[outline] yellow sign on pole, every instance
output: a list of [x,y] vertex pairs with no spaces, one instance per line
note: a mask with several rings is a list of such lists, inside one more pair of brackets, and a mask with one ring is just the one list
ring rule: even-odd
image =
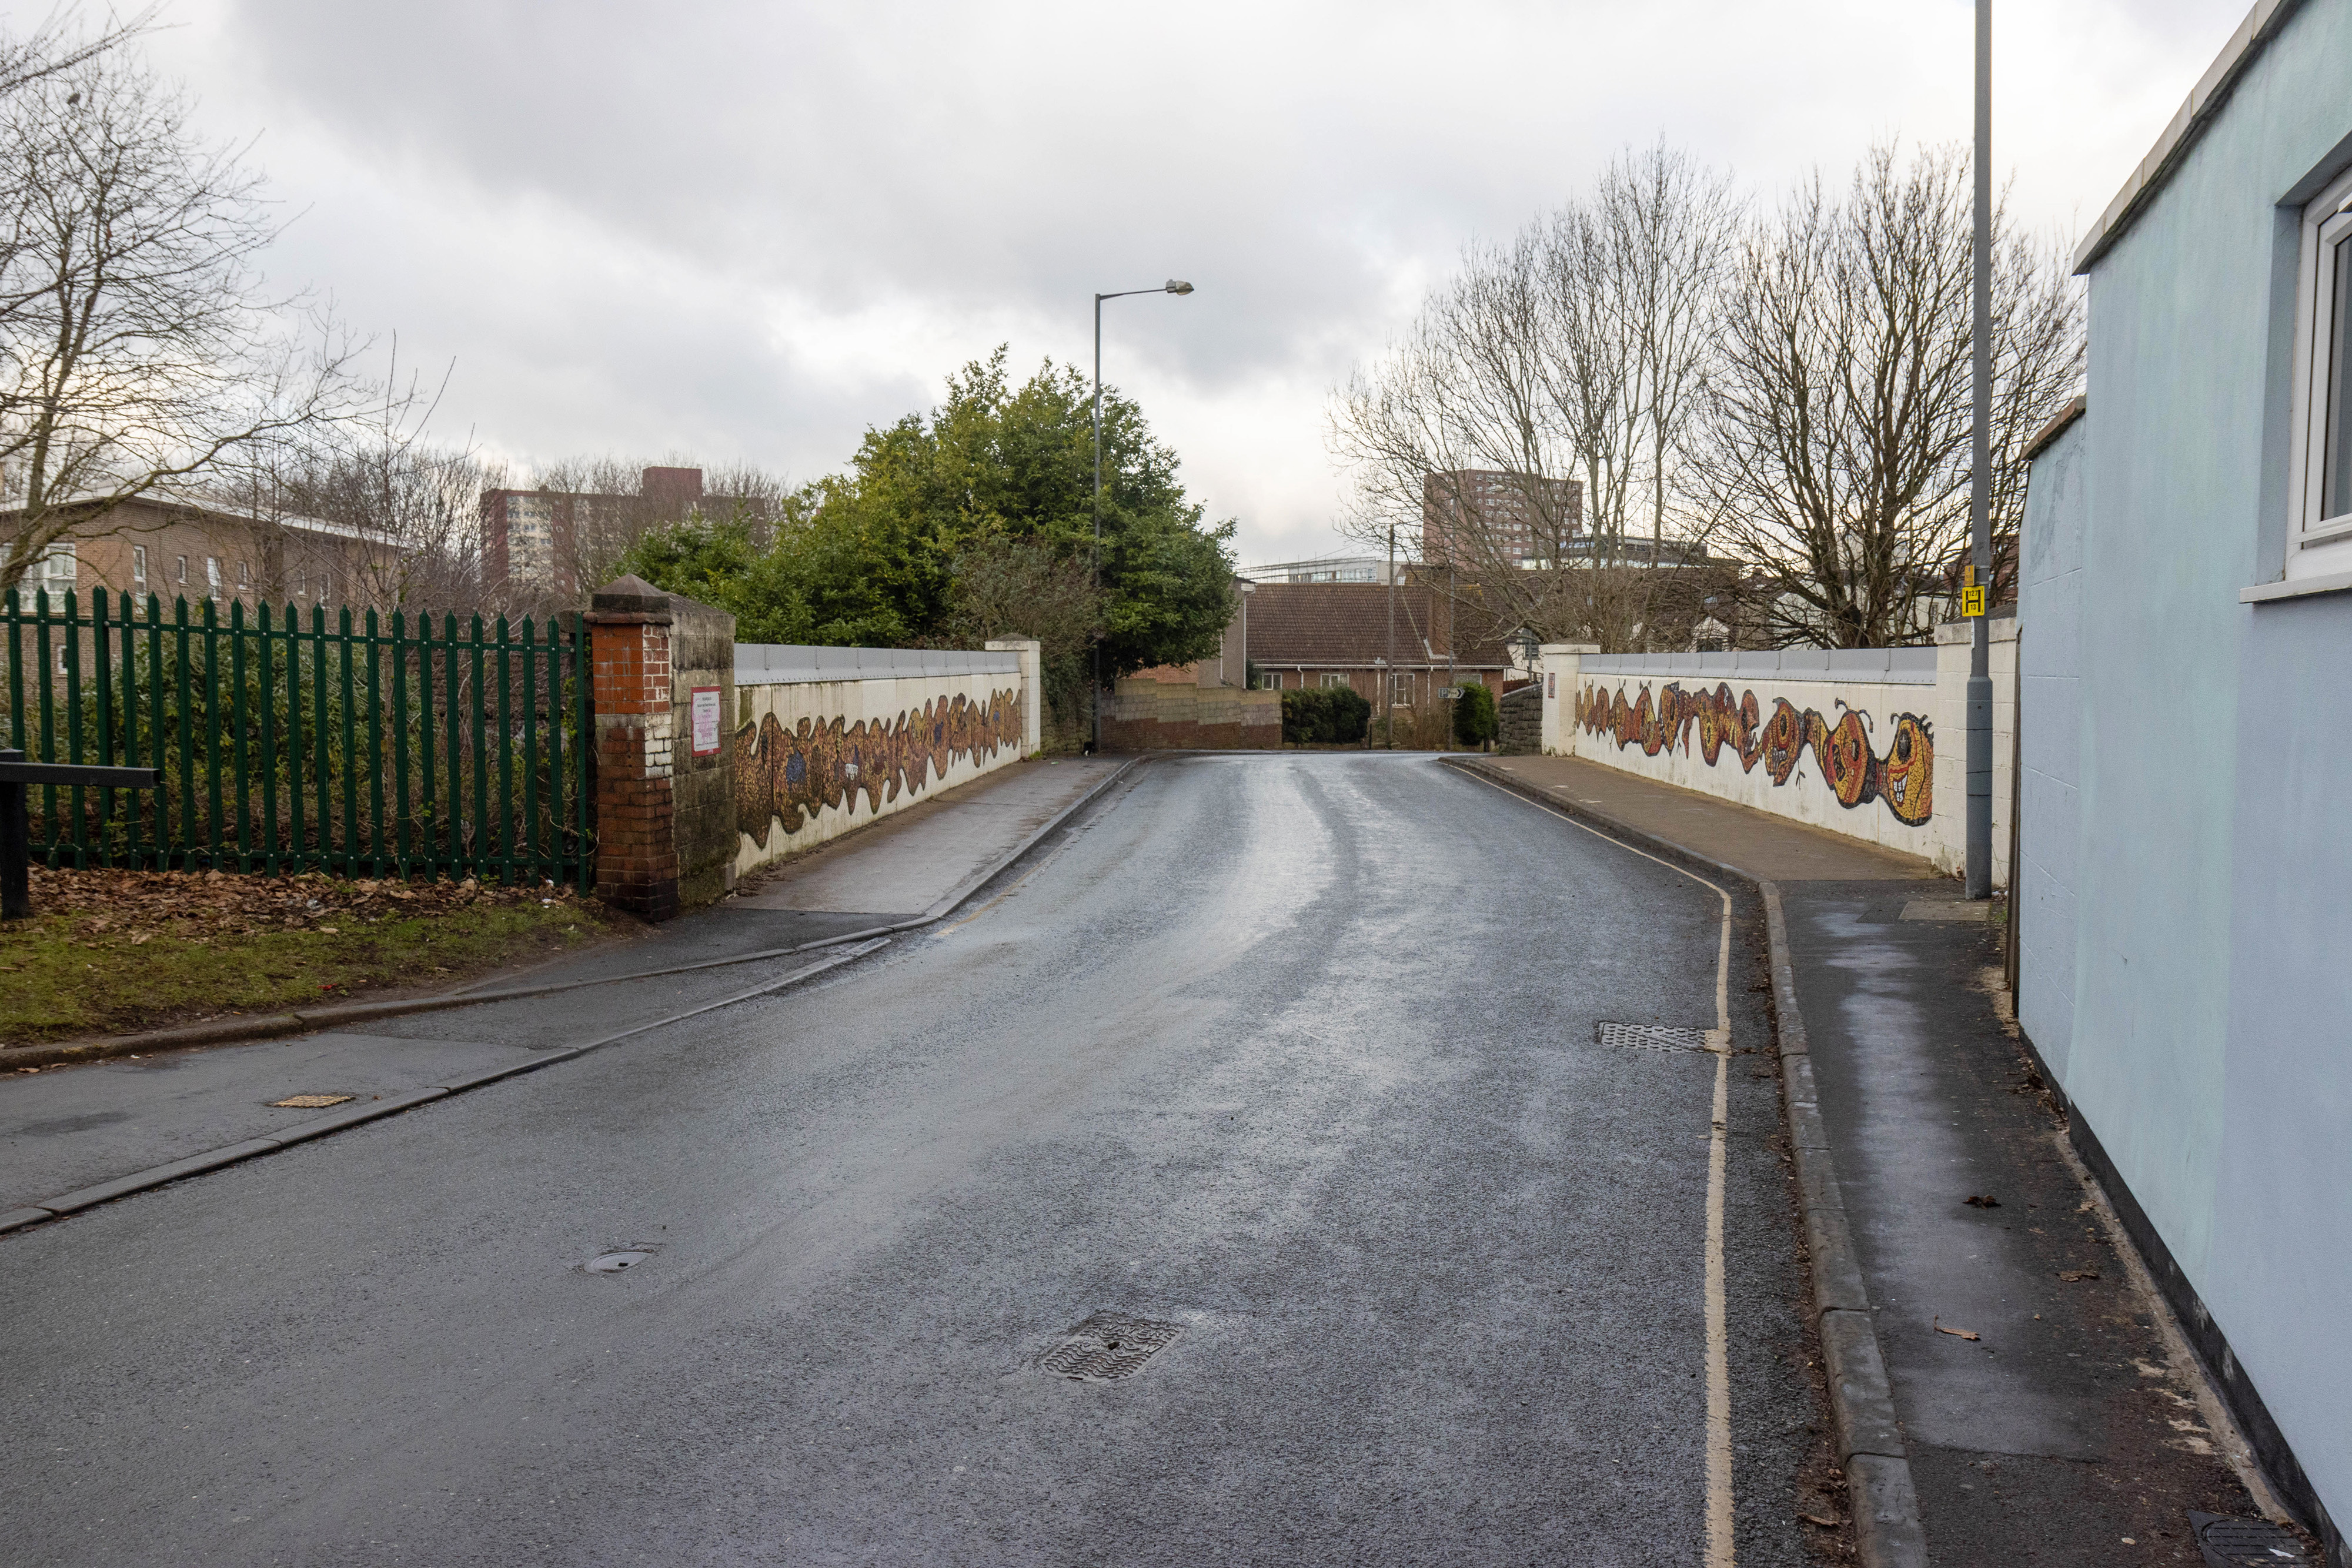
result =
[[1980,585],[1970,585],[1963,587],[1962,601],[1962,615],[1966,618],[1983,617],[1986,612],[1986,589]]

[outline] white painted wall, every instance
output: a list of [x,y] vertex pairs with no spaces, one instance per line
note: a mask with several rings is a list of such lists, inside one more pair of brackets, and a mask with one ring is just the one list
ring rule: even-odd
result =
[[[894,733],[900,725],[922,727],[926,716],[945,714],[958,696],[982,709],[999,694],[1012,691],[1020,710],[1011,734],[992,749],[983,746],[948,759],[943,772],[934,771],[927,756],[911,759],[894,799],[886,781],[879,800],[864,788],[872,761],[861,761],[858,786],[837,805],[801,805],[803,822],[788,831],[783,816],[771,813],[764,845],[739,817],[737,873],[819,844],[1035,753],[1039,736],[1038,645],[1025,642],[976,653],[738,645],[737,707],[729,744],[743,747],[771,716],[786,737],[797,739],[804,719],[814,735],[838,723],[845,738],[863,722],[868,732],[860,757],[871,759],[875,732]],[[739,802],[745,795],[746,752],[737,752]]]
[[[1935,648],[1696,654],[1601,655],[1577,644],[1544,646],[1543,748],[1549,755],[1575,756],[1927,859],[1943,871],[1958,873],[1965,861],[1965,688],[1969,651],[1966,626],[1941,629]],[[1886,755],[1898,715],[1909,714],[1926,722],[1935,751],[1929,820],[1918,825],[1904,822],[1881,799],[1846,807],[1823,779],[1810,748],[1782,784],[1775,785],[1761,757],[1750,769],[1727,744],[1710,767],[1693,723],[1654,757],[1608,734],[1587,734],[1575,724],[1577,692],[1587,689],[1635,702],[1646,688],[1654,706],[1670,684],[1690,692],[1728,686],[1735,702],[1753,692],[1763,722],[1781,699],[1834,727],[1849,707],[1862,714],[1874,756]],[[2008,885],[2016,660],[2015,622],[1994,622],[1990,665],[1995,683],[1994,883]]]

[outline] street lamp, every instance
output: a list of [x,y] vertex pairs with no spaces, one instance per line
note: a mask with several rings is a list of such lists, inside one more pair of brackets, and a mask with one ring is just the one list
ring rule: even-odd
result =
[[[1190,281],[1171,279],[1159,287],[1094,294],[1094,405],[1093,543],[1090,557],[1090,576],[1095,591],[1099,594],[1099,568],[1102,438],[1102,382],[1101,372],[1102,303],[1107,299],[1156,292],[1184,297],[1194,291]],[[1102,748],[1100,634],[1097,635],[1094,647],[1093,672],[1094,699],[1094,749],[1098,755]]]

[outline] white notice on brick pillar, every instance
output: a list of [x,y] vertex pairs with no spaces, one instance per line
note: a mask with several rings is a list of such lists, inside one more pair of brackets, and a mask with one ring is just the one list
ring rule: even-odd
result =
[[698,686],[692,689],[691,697],[692,731],[692,755],[698,758],[716,755],[719,749],[719,729],[721,688],[715,686]]

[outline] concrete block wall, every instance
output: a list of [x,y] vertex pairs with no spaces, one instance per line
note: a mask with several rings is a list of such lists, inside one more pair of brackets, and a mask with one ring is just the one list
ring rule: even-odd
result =
[[1103,747],[1108,751],[1173,749],[1279,749],[1282,737],[1280,693],[1246,691],[1239,688],[1162,683],[1146,679],[1120,679],[1103,713]]

